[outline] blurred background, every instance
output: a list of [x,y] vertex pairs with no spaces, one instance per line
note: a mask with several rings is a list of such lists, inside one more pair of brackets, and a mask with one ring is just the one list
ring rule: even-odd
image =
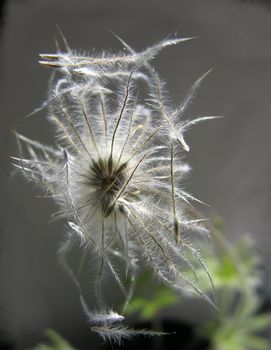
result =
[[[192,129],[187,138],[191,149],[186,159],[193,169],[185,185],[186,189],[211,207],[197,206],[208,218],[218,214],[225,220],[227,236],[233,241],[243,234],[249,234],[256,243],[257,249],[266,266],[270,265],[271,199],[271,156],[271,1],[213,0],[139,0],[135,1],[109,0],[7,0],[1,2],[0,22],[0,94],[1,98],[0,151],[1,155],[0,172],[0,330],[17,350],[32,347],[40,338],[44,328],[55,328],[66,337],[80,350],[90,343],[93,349],[99,348],[100,340],[91,334],[82,314],[76,290],[69,278],[58,264],[56,253],[65,231],[63,223],[49,223],[50,216],[56,209],[51,200],[37,198],[38,192],[20,178],[13,176],[8,155],[16,155],[16,142],[10,130],[16,128],[20,133],[46,143],[52,142],[52,134],[46,122],[46,111],[23,121],[19,120],[45,101],[50,71],[38,65],[38,54],[55,52],[54,38],[57,25],[61,28],[71,47],[89,52],[103,50],[118,51],[123,47],[112,35],[111,30],[139,51],[168,36],[198,36],[198,39],[163,50],[153,62],[160,74],[168,83],[168,87],[174,101],[180,102],[193,82],[206,71],[214,68],[203,84],[185,117],[190,118],[206,115],[224,115],[223,119],[203,123]],[[187,308],[170,310],[171,317],[194,320],[200,317],[191,302]],[[267,280],[265,288],[270,288]]]

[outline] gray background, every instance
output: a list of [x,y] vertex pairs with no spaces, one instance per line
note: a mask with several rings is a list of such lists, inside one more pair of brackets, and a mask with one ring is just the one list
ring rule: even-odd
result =
[[[205,115],[224,115],[223,119],[204,123],[197,126],[190,132],[188,139],[191,149],[186,158],[193,170],[185,186],[195,196],[210,205],[210,209],[199,206],[206,216],[220,215],[225,219],[228,237],[234,239],[243,234],[251,234],[266,264],[270,264],[270,178],[271,160],[270,156],[271,136],[271,7],[267,1],[207,0],[139,0],[135,1],[119,0],[47,0],[15,1],[9,0],[5,5],[0,40],[0,74],[1,118],[0,141],[1,162],[0,223],[0,308],[5,327],[11,338],[16,339],[16,348],[21,349],[32,345],[40,338],[42,329],[49,327],[57,329],[81,349],[84,339],[91,339],[92,349],[100,342],[90,334],[81,312],[76,291],[66,274],[58,265],[56,252],[65,230],[62,223],[47,223],[51,214],[56,208],[50,200],[37,198],[38,191],[18,177],[12,177],[8,154],[16,154],[16,143],[9,129],[15,128],[29,137],[49,143],[52,139],[44,113],[21,122],[17,121],[33,110],[45,99],[50,71],[38,66],[38,52],[55,52],[54,39],[55,24],[59,25],[72,47],[77,49],[92,50],[108,49],[115,51],[122,48],[109,31],[116,33],[137,49],[142,49],[175,32],[180,36],[201,36],[197,40],[166,49],[153,62],[167,82],[174,101],[179,102],[195,79],[212,67],[213,71],[205,81],[186,117]],[[196,319],[200,317],[199,312],[192,308],[187,315],[180,310],[170,313],[174,317]]]

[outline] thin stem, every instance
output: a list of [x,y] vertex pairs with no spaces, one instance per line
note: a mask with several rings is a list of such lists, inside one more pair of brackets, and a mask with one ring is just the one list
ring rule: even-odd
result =
[[107,137],[108,129],[107,122],[107,118],[105,110],[104,98],[102,93],[100,93],[100,104],[102,117],[104,125],[104,133],[105,137],[106,147],[107,149],[107,141],[108,143]]
[[129,162],[135,155],[137,153],[151,140],[160,129],[162,127],[158,127],[143,143],[136,149],[130,157],[127,162]]
[[91,124],[87,115],[85,108],[79,95],[78,93],[77,96],[77,97],[83,114],[85,122],[86,122],[90,136],[90,138],[91,138],[95,148],[98,156],[100,157],[99,150],[96,143],[94,135],[92,129]]
[[118,165],[121,159],[125,148],[130,136],[132,121],[133,121],[133,117],[135,113],[135,111],[132,113],[131,114],[129,124],[128,131],[124,144],[123,144],[121,152],[118,159],[117,163]]
[[174,174],[174,147],[172,143],[171,147],[171,151],[170,170],[171,179],[172,205],[173,210],[174,228],[175,238],[176,242],[179,242],[180,238],[180,234],[179,223],[176,214],[176,210],[175,193]]
[[67,130],[67,129],[61,121],[54,115],[53,114],[50,118],[57,126],[58,127],[62,130],[66,138],[77,152],[78,153],[80,154],[81,152],[77,144],[75,143],[70,134]]
[[139,161],[134,168],[131,173],[129,177],[118,194],[113,203],[108,209],[106,216],[109,216],[113,209],[116,203],[125,190],[128,185],[132,179],[134,175],[134,174],[139,166],[145,158],[146,157],[148,153],[146,153]]
[[[102,255],[101,259],[101,263],[98,278],[96,288],[98,302],[100,305],[101,308],[102,304],[101,287],[102,278],[104,270],[104,258]],[[104,251],[104,241],[105,237],[104,226],[104,217],[102,213],[101,214],[101,233],[102,247],[102,251]]]
[[20,164],[21,168],[25,174],[27,176],[28,176],[24,167],[23,160],[23,152],[20,140],[16,131],[14,129],[13,132],[16,138],[17,144],[19,149],[20,157]]
[[113,151],[116,134],[121,120],[123,116],[125,109],[126,108],[129,96],[129,90],[131,82],[132,76],[136,68],[134,68],[131,72],[128,78],[125,90],[125,94],[124,99],[116,125],[113,132],[111,143],[110,159],[112,160],[113,155]]
[[77,137],[82,146],[87,154],[92,158],[92,157],[89,152],[84,143],[79,133],[76,128],[76,127],[72,121],[72,119],[68,113],[63,105],[62,99],[57,94],[57,98],[60,104],[60,108],[66,118],[67,119],[70,126]]
[[111,238],[107,244],[106,243],[105,250],[111,245],[111,244],[114,240],[116,236],[117,232],[117,224],[116,213],[114,210],[114,232]]

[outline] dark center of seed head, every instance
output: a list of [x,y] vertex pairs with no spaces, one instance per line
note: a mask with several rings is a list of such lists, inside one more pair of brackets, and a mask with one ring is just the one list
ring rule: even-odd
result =
[[119,164],[115,164],[105,160],[99,159],[98,161],[93,163],[90,168],[91,172],[90,181],[90,185],[96,189],[95,193],[97,204],[100,203],[103,212],[107,217],[111,213],[114,208],[112,207],[117,195],[122,188],[125,182],[125,169],[127,165],[126,163]]

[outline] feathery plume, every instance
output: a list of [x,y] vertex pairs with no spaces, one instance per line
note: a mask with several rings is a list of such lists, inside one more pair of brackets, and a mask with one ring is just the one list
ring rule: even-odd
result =
[[[129,329],[121,324],[125,317],[106,306],[103,292],[109,275],[126,298],[126,307],[132,297],[137,274],[143,269],[150,269],[161,282],[181,292],[195,293],[215,306],[214,300],[203,292],[197,282],[197,269],[202,267],[213,289],[212,279],[198,249],[202,240],[209,235],[201,220],[193,217],[190,202],[194,198],[183,189],[183,179],[191,169],[183,160],[183,153],[189,149],[183,134],[193,125],[203,120],[215,118],[211,116],[185,121],[183,115],[207,72],[195,82],[185,100],[177,108],[168,102],[165,84],[149,62],[164,48],[192,38],[165,40],[139,53],[123,42],[127,50],[118,54],[82,55],[76,53],[66,45],[66,51],[53,54],[40,54],[40,64],[57,69],[60,75],[52,80],[48,98],[42,108],[47,108],[49,121],[54,125],[56,147],[47,146],[15,132],[20,152],[19,157],[12,157],[14,164],[25,178],[34,182],[58,204],[59,210],[54,216],[64,218],[68,225],[67,238],[59,252],[60,261],[67,270],[79,290],[81,303],[93,330],[104,338],[117,342],[137,334],[151,335],[158,333],[141,330]],[[67,257],[77,238],[85,250],[84,254],[92,260],[92,273],[90,277],[97,302],[94,312],[89,310],[84,299],[77,273],[68,264]],[[27,159],[22,155],[25,151],[29,152]]]

